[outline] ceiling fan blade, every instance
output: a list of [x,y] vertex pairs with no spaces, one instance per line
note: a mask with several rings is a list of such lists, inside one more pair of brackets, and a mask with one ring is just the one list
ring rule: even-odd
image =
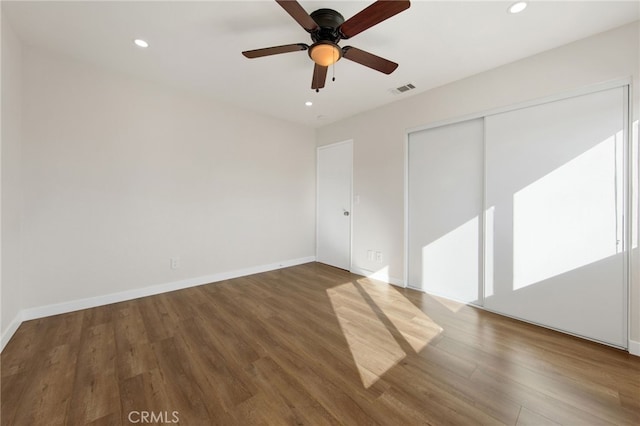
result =
[[397,63],[388,60],[351,46],[347,46],[343,48],[343,57],[350,60],[373,69],[386,74],[390,74],[398,67]]
[[341,25],[340,30],[343,39],[347,39],[354,36],[371,27],[407,9],[410,7],[410,1],[406,0],[378,0],[346,21]]
[[277,3],[299,24],[308,32],[312,32],[318,28],[317,24],[299,3],[295,0],[276,0]]
[[245,57],[250,58],[255,58],[279,54],[292,52],[296,51],[307,50],[309,46],[303,43],[294,44],[284,45],[266,48],[244,51],[242,53]]
[[314,69],[311,88],[317,90],[324,87],[327,75],[328,67],[315,64]]

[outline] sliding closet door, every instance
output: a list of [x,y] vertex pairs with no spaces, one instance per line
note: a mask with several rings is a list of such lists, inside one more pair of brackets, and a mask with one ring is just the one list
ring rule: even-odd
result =
[[408,285],[435,294],[462,301],[477,303],[480,297],[481,275],[482,180],[483,148],[483,119],[478,119],[409,134],[408,171]]
[[486,241],[485,308],[621,347],[627,346],[627,311],[625,274],[624,163],[626,144],[624,133],[626,86],[486,117]]

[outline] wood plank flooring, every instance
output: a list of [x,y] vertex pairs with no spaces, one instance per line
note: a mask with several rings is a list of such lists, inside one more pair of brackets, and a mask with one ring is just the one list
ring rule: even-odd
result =
[[23,323],[1,355],[1,425],[125,425],[130,424],[235,425],[423,425],[640,425],[640,359],[624,352],[410,290],[390,286],[317,263],[314,263]]

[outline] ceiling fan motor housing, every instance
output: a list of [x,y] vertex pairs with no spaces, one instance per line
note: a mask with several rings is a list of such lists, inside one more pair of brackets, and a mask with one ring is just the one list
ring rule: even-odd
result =
[[345,21],[343,16],[335,10],[323,8],[315,11],[310,14],[311,18],[315,21],[319,28],[311,32],[311,37],[314,42],[323,41],[328,41],[337,44],[341,38],[339,28]]

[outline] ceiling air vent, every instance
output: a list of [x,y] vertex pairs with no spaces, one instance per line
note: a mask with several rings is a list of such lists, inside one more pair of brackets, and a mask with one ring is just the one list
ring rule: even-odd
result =
[[392,89],[391,90],[392,93],[396,95],[415,89],[415,87],[413,84],[409,83],[408,84]]

